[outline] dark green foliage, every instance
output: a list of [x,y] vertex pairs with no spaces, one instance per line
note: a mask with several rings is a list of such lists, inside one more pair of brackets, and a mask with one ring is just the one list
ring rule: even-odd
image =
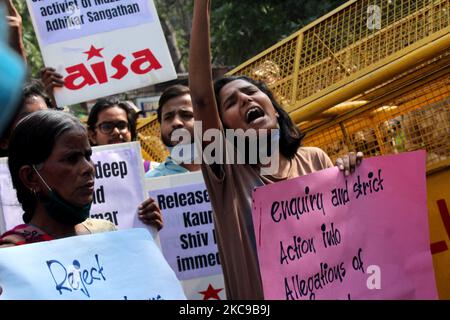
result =
[[307,24],[343,4],[344,0],[282,0],[278,1],[270,0],[247,0],[243,1],[213,1],[212,8],[212,41],[214,64],[233,66],[240,64],[273,45],[284,38],[297,31]]
[[15,6],[22,18],[23,28],[23,40],[29,68],[32,75],[36,76],[43,66],[43,60],[41,55],[40,50],[34,30],[32,24],[31,18],[27,8],[26,1],[20,0],[13,0]]

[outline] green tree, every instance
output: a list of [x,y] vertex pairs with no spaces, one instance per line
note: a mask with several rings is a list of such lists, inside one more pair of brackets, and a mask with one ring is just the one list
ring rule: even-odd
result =
[[15,6],[22,18],[23,28],[23,40],[29,68],[32,75],[36,76],[43,66],[43,61],[42,57],[36,36],[32,24],[31,18],[27,8],[26,1],[13,0]]
[[192,23],[193,2],[189,0],[155,0],[155,5],[157,9],[161,23],[168,45],[176,70],[180,73],[182,72],[186,72],[187,68],[190,32]]
[[213,58],[216,65],[236,66],[266,49],[323,15],[344,3],[344,0],[285,0],[281,1],[267,0],[248,0],[244,1],[212,1],[211,19]]

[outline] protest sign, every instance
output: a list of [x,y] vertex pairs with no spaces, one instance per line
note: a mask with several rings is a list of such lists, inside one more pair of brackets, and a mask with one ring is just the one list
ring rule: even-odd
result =
[[19,224],[23,224],[22,215],[23,211],[20,204],[17,199],[16,191],[13,187],[11,177],[8,166],[7,162],[8,158],[0,158],[0,234],[6,231]]
[[142,228],[121,231],[109,232],[65,238],[57,240],[1,249],[0,254],[0,300],[22,299],[37,300],[51,299],[74,300],[110,300],[135,299],[154,300],[185,299],[181,286],[148,232]]
[[62,74],[65,83],[64,88],[55,88],[55,96],[58,106],[68,105],[90,100],[174,79],[176,74],[154,4],[152,0],[125,0],[117,1],[95,0],[71,0],[67,1],[55,0],[40,1],[26,0],[46,67],[54,67],[58,73]]
[[332,168],[294,179],[259,188],[254,192],[253,220],[265,299],[307,299],[437,299],[436,287],[430,250],[426,196],[425,169],[425,151],[365,159],[352,176],[346,177],[336,168]]
[[[116,225],[118,229],[125,229],[135,227],[147,227],[138,219],[137,212],[137,208],[144,200],[145,193],[144,189],[143,178],[144,174],[139,142],[131,142],[129,143],[115,144],[93,147],[92,162],[93,160],[95,171],[94,198],[90,213],[91,218],[105,219],[110,221]],[[0,226],[0,232],[11,229],[16,226],[23,223],[22,216],[23,211],[17,200],[16,192],[12,187],[11,179],[7,165],[7,159],[0,159],[0,195],[1,211],[4,222],[4,226]],[[156,232],[152,227],[151,229],[152,234]]]
[[150,196],[155,199],[163,213],[164,227],[159,233],[160,246],[166,259],[182,283],[186,296],[190,299],[196,300],[201,299],[225,299],[226,295],[224,287],[223,277],[217,245],[217,241],[214,229],[213,213],[205,184],[201,172],[195,172],[155,178],[146,179],[146,184]]
[[143,225],[138,218],[137,213],[137,208],[144,200],[145,194],[143,180],[144,174],[142,156],[141,158],[140,146],[138,142],[125,143],[100,146],[93,148],[92,160],[95,168],[95,185],[93,205],[90,214],[91,218],[107,219],[112,222],[120,229],[125,229]]

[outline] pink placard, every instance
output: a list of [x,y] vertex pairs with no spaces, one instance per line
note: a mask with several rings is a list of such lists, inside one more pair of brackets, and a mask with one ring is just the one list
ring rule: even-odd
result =
[[325,299],[437,299],[437,294],[429,242],[429,231],[426,196],[425,151],[418,151],[397,155],[365,159],[353,174],[346,178],[336,167],[305,176],[256,189],[253,196],[253,218],[265,298],[294,300]]

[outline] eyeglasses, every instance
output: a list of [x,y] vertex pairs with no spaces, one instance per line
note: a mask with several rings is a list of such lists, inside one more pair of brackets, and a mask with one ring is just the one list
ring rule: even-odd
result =
[[115,122],[103,122],[96,126],[102,133],[107,134],[111,134],[111,133],[116,127],[120,132],[124,131],[129,130],[129,126],[128,122],[124,121],[119,121]]

